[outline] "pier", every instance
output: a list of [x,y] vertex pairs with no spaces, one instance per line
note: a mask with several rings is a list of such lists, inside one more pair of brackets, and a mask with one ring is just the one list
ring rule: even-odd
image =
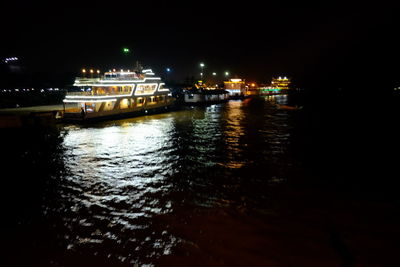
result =
[[61,119],[61,114],[65,108],[73,107],[71,104],[60,104],[58,105],[47,105],[41,106],[21,107],[0,109],[0,129],[9,128],[17,128],[26,126],[43,125],[55,124],[60,117]]

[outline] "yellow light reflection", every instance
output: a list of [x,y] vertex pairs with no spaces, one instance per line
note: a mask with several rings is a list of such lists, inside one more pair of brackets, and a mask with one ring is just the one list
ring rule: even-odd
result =
[[231,101],[227,103],[227,115],[226,113],[228,123],[224,130],[224,134],[227,146],[226,151],[228,161],[225,165],[229,168],[240,168],[246,163],[238,159],[237,154],[241,151],[240,144],[240,137],[244,135],[243,125],[241,127],[241,121],[243,118],[242,109],[241,111],[242,105],[242,101]]

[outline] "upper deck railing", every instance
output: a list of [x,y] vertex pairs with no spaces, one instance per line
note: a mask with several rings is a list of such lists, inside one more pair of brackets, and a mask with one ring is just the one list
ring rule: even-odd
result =
[[98,93],[94,91],[83,91],[79,92],[67,92],[66,96],[106,96],[123,95],[130,95],[131,93],[131,91],[118,91],[114,92]]
[[94,78],[76,77],[74,85],[76,86],[83,85],[96,84],[105,82],[116,81],[116,82],[121,81],[131,81],[133,82],[142,80],[147,77],[144,75],[126,75],[122,76],[117,76],[113,77],[109,76],[109,77]]
[[92,78],[80,77],[76,77],[75,79],[75,83],[87,84],[90,83],[97,83],[102,79],[100,78]]
[[76,77],[74,84],[74,86],[83,86],[81,87],[89,86],[97,84],[110,84],[117,83],[121,81],[126,82],[130,82],[134,83],[143,81],[147,79],[156,80],[161,80],[161,78],[155,76],[151,69],[145,69],[141,72],[133,71],[122,71],[124,70],[118,71],[106,72],[100,76],[98,71],[98,77],[93,77],[94,73],[91,73],[90,77]]
[[121,72],[117,73],[107,73],[101,78],[104,80],[140,80],[145,78],[145,75],[143,74],[139,74],[132,72]]

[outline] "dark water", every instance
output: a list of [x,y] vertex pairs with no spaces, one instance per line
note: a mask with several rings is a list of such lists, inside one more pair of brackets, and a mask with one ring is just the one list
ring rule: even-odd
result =
[[[396,262],[395,249],[399,234],[399,220],[397,196],[393,181],[398,175],[389,168],[395,160],[388,156],[393,145],[394,132],[383,134],[388,116],[372,122],[374,127],[369,127],[373,112],[362,113],[349,102],[343,101],[345,107],[328,111],[333,106],[308,103],[285,95],[261,99],[250,99],[203,107],[190,107],[176,112],[82,126],[66,125],[50,129],[30,129],[2,133],[2,259],[3,266],[185,266],[189,265],[204,266],[366,266],[389,266]],[[275,103],[303,105],[301,110],[279,110]]]

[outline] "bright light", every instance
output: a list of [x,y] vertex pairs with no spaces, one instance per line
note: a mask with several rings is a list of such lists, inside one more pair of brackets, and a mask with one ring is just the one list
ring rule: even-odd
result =
[[228,76],[229,74],[229,72],[225,72],[225,75]]
[[206,65],[204,63],[200,63],[200,67],[204,68],[203,67]]
[[218,75],[214,72],[211,74],[214,76]]
[[147,77],[141,80],[133,79],[135,80],[120,80],[116,81],[112,80],[101,80],[101,81],[96,83],[88,82],[82,82],[78,80],[75,80],[74,86],[86,86],[84,85],[93,86],[100,86],[98,87],[104,86],[108,86],[112,85],[117,86],[131,86],[132,84],[132,82],[144,82],[148,80],[161,80],[161,78],[159,77]]
[[94,72],[93,69],[90,69],[90,73],[93,73]]
[[166,71],[169,72],[172,70],[170,68],[166,68]]
[[117,101],[117,99],[115,98],[111,99],[99,100],[92,100],[94,99],[90,100],[89,99],[85,100],[80,100],[64,99],[63,102],[66,103],[86,103],[84,102],[93,103],[110,102]]
[[128,70],[125,72],[121,72],[118,74],[123,75],[131,75],[132,73]]
[[100,74],[100,70],[97,70],[97,73]]
[[10,61],[16,61],[19,59],[16,57],[11,57],[10,58],[6,58],[3,60],[6,64],[7,63]]
[[82,69],[82,73],[86,73],[86,69]]
[[123,48],[123,53],[127,54],[128,53],[130,52],[129,48]]

